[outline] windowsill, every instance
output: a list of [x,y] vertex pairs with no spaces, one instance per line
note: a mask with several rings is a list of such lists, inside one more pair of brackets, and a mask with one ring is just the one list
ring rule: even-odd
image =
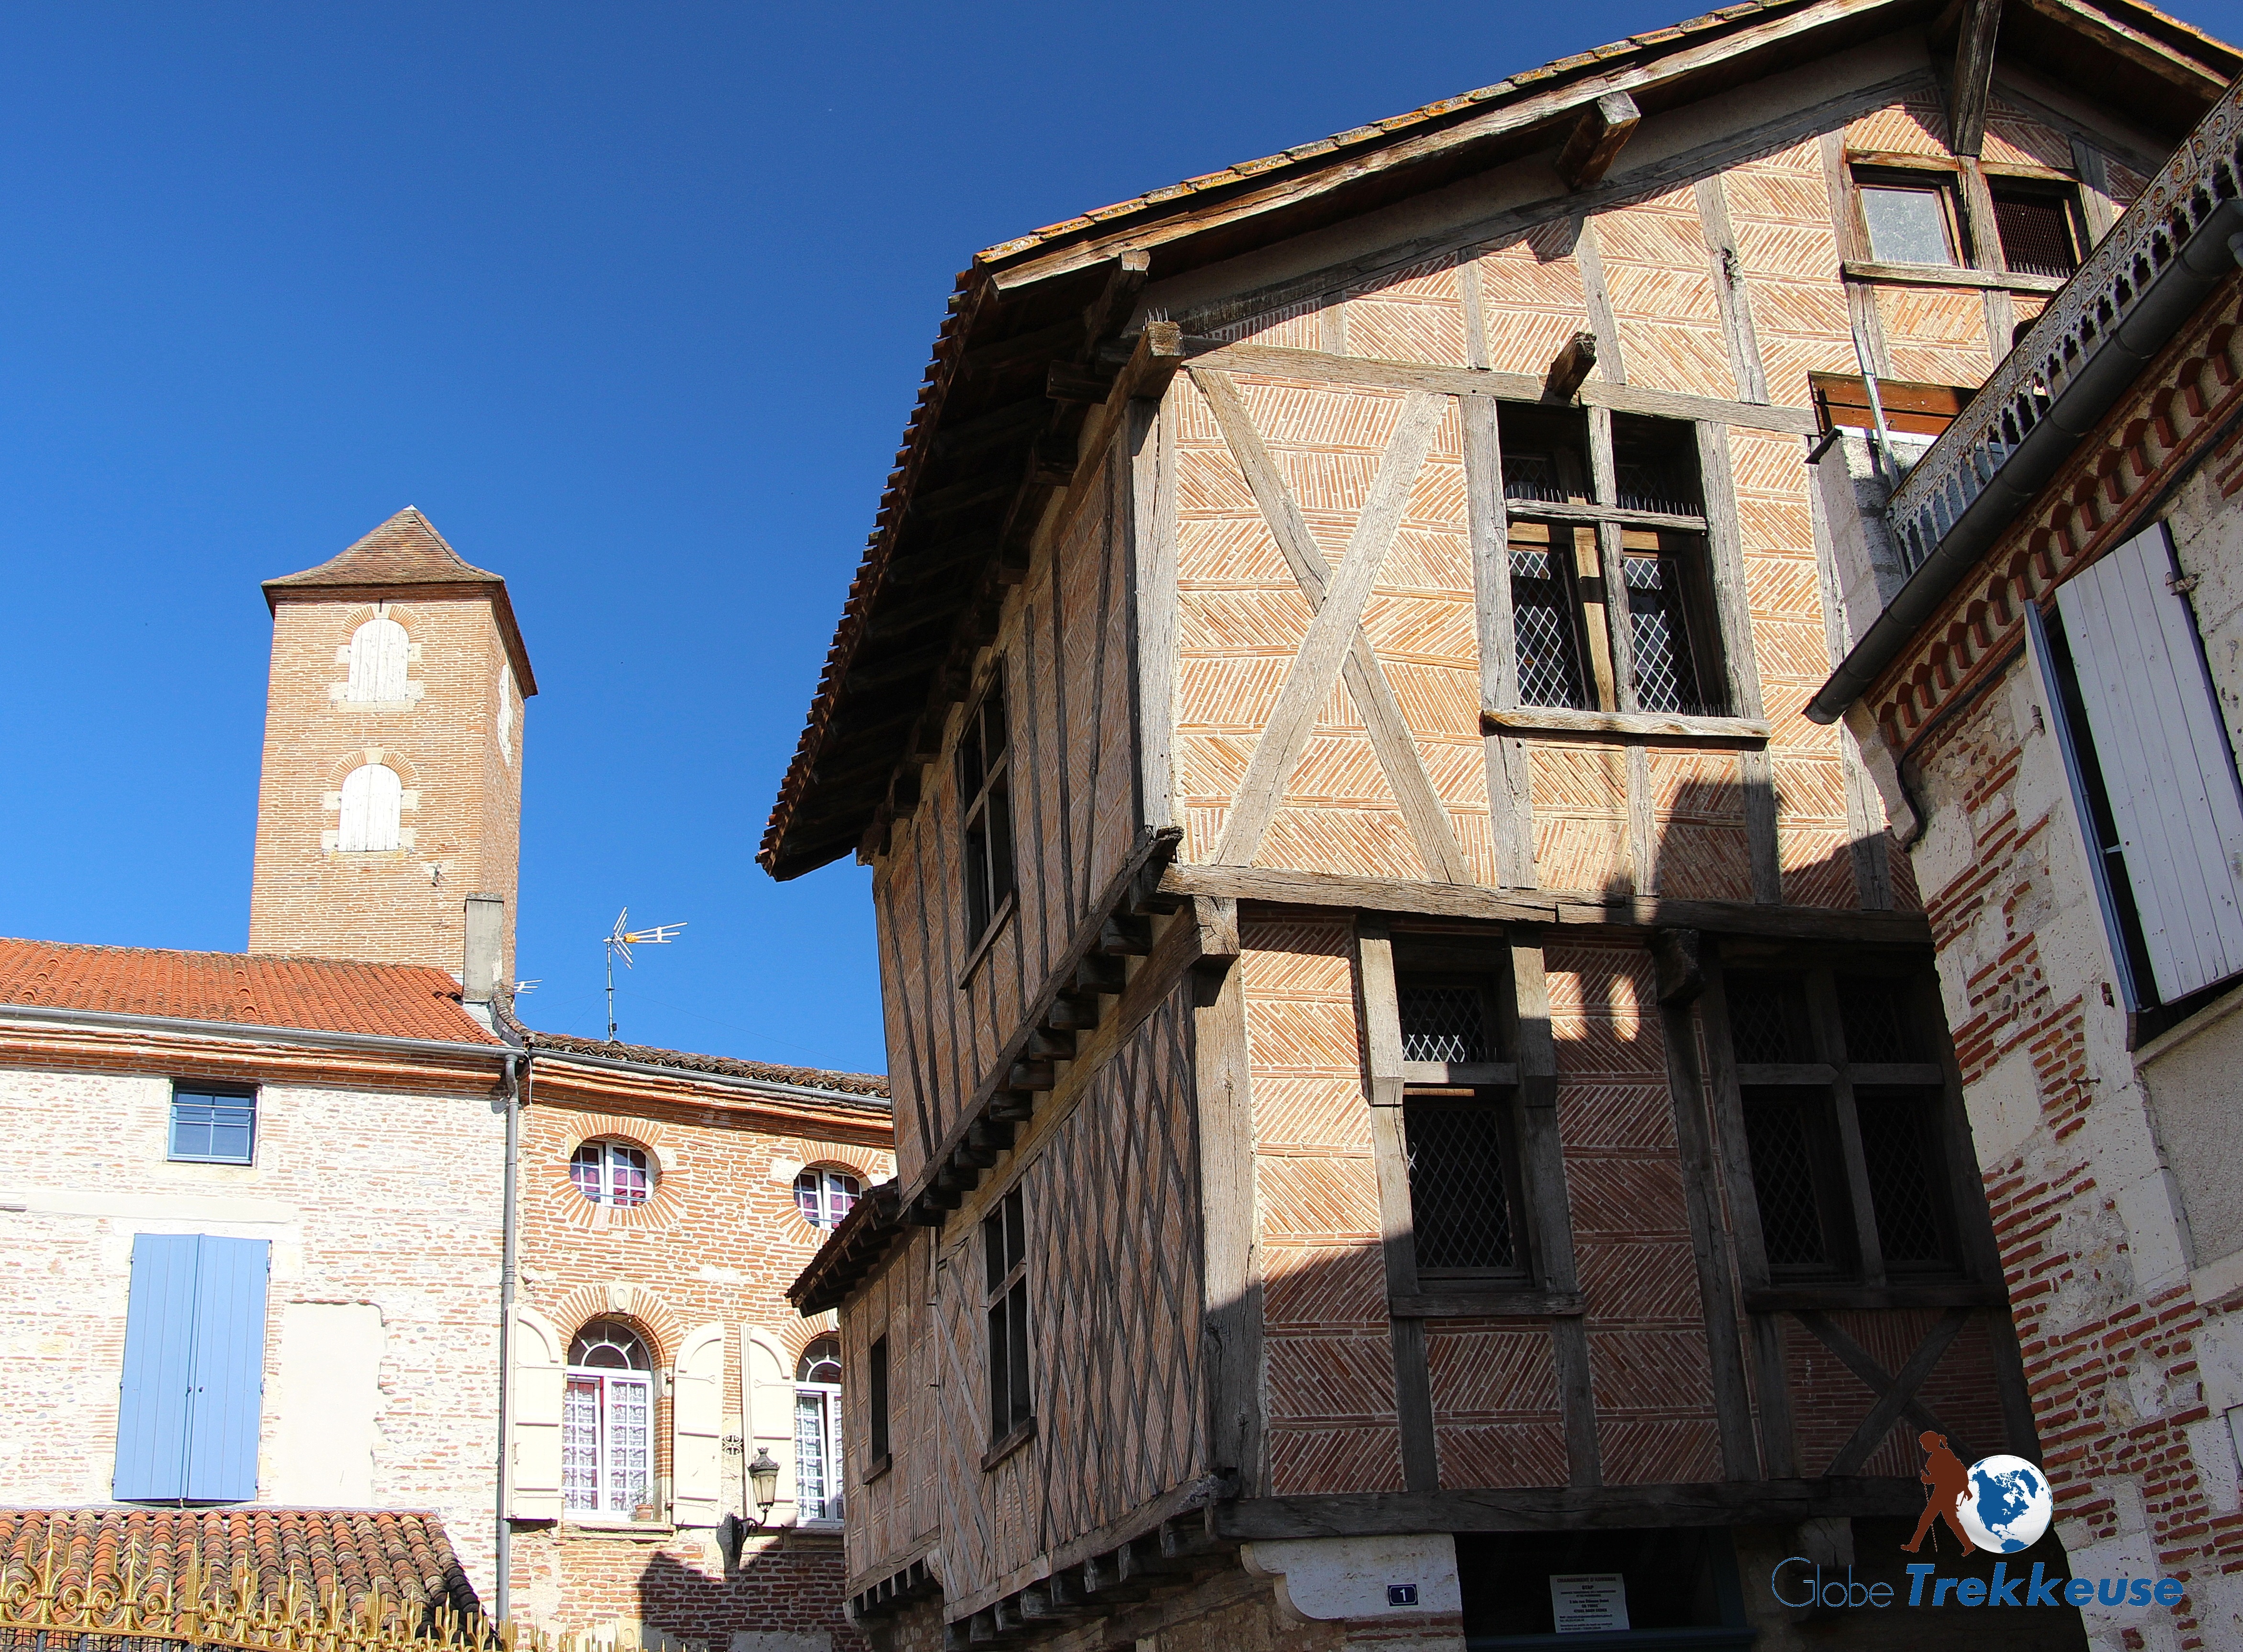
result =
[[1967,1280],[1950,1279],[1939,1280],[1899,1281],[1875,1286],[1844,1281],[1782,1283],[1748,1289],[1742,1293],[1748,1312],[1804,1312],[1859,1309],[1999,1306],[2008,1302],[2004,1288]]
[[1843,279],[1853,281],[1973,287],[2028,294],[2053,294],[2066,284],[2065,279],[1977,269],[1959,265],[1909,265],[1865,261],[1846,261],[1842,266]]
[[981,1460],[982,1472],[991,1471],[1027,1445],[1036,1435],[1036,1419],[1032,1415],[993,1445]]
[[984,932],[958,970],[954,984],[958,990],[964,990],[994,944],[1013,919],[1018,905],[1017,892],[1008,892],[992,917]]
[[1458,1063],[1405,1061],[1402,1068],[1404,1085],[1452,1087],[1516,1085],[1519,1078],[1515,1062]]
[[892,1454],[884,1454],[872,1461],[860,1481],[859,1484],[869,1484],[885,1476],[891,1471],[893,1462]]
[[1481,713],[1483,732],[1494,734],[1619,737],[1623,740],[1667,741],[1761,748],[1768,743],[1772,726],[1765,719],[1654,713],[1593,712],[1558,708],[1486,708]]
[[2243,989],[2233,989],[2219,997],[2178,1024],[2148,1039],[2132,1053],[2137,1068],[2145,1067],[2220,1023],[2243,1006]]
[[1519,1318],[1575,1317],[1586,1313],[1586,1301],[1580,1293],[1539,1291],[1530,1288],[1497,1288],[1463,1285],[1445,1287],[1436,1282],[1415,1293],[1397,1293],[1390,1299],[1390,1317],[1396,1319]]
[[587,1536],[655,1541],[675,1535],[677,1528],[670,1523],[660,1521],[638,1521],[619,1517],[610,1518],[581,1513],[564,1514],[558,1523],[563,1531]]

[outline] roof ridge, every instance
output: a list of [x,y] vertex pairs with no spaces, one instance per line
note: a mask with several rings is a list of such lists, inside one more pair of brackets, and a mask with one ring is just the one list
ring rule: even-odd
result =
[[137,956],[234,960],[287,964],[305,964],[427,972],[440,975],[457,984],[456,979],[440,966],[302,954],[280,954],[57,940],[46,937],[0,936],[0,946],[17,945]]

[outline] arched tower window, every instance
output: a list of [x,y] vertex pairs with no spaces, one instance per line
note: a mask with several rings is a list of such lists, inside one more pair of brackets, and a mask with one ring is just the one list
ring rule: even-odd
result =
[[341,789],[340,819],[337,850],[350,852],[392,850],[401,847],[401,782],[397,773],[385,765],[367,763],[346,776]]
[[354,632],[349,648],[349,673],[346,697],[352,702],[402,702],[408,698],[408,635],[402,626],[389,618],[378,616],[364,622]]
[[840,1434],[842,1351],[838,1336],[818,1336],[805,1348],[798,1364],[796,1426],[796,1488],[798,1519],[805,1521],[839,1521],[843,1515],[842,1481],[843,1465]]
[[651,1358],[643,1341],[628,1326],[610,1318],[591,1320],[576,1336],[569,1349],[562,1427],[563,1502],[569,1510],[630,1517],[650,1499],[654,1457],[654,1414]]

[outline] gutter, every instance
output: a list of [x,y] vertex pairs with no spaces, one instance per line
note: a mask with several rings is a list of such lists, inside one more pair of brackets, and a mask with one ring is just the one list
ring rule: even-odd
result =
[[[2034,503],[2047,481],[2239,261],[2229,238],[2243,230],[2243,204],[2229,198],[2207,215],[2186,244],[2142,292],[2118,326],[2106,333],[2092,356],[2070,376],[2061,392],[1958,517],[1804,709],[1807,719],[1820,725],[1835,722],[1898,656],[2017,518]],[[2030,333],[2019,350],[2035,344]]]
[[22,1020],[125,1031],[156,1031],[244,1041],[296,1044],[308,1047],[505,1061],[520,1053],[506,1044],[434,1040],[118,1012],[0,1004],[0,1021]]

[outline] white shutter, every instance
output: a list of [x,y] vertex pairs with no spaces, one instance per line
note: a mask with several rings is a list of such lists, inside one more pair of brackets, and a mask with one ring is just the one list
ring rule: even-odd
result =
[[2168,584],[2174,566],[2161,524],[2139,534],[2058,589],[2058,605],[2159,996],[2166,1004],[2243,969],[2243,796],[2186,603]]
[[743,1324],[743,1400],[748,1427],[745,1453],[751,1461],[758,1450],[766,1451],[781,1467],[776,1503],[767,1522],[773,1526],[791,1524],[794,1518],[794,1388],[792,1367],[776,1339],[757,1326]]
[[511,1410],[512,1447],[509,1513],[515,1519],[558,1520],[562,1513],[562,1417],[565,1389],[564,1348],[558,1329],[534,1309],[517,1306],[514,1329]]
[[409,639],[402,626],[386,617],[376,617],[363,623],[354,633],[349,648],[349,680],[346,695],[352,702],[393,702],[406,700]]
[[725,1344],[724,1326],[713,1323],[697,1327],[684,1338],[674,1367],[673,1401],[673,1521],[680,1527],[714,1527],[721,1517],[723,1492],[721,1446]]

